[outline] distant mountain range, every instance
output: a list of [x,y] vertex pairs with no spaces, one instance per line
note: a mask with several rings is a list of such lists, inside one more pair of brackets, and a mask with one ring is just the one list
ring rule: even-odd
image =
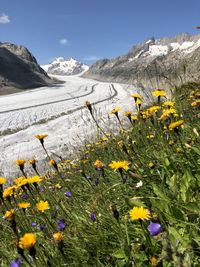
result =
[[76,75],[84,72],[88,70],[89,68],[90,67],[84,64],[83,64],[72,58],[68,60],[67,60],[62,57],[59,57],[55,59],[49,64],[45,65],[41,65],[41,66],[48,74],[59,75]]
[[200,81],[200,35],[181,34],[173,38],[165,38],[159,39],[151,38],[144,42],[144,43],[133,46],[131,50],[126,54],[113,59],[104,59],[98,61],[90,67],[88,71],[84,73],[83,77],[91,78],[103,81],[126,83],[132,84],[136,86],[145,88],[160,87],[172,87],[179,84],[190,81]]
[[0,43],[0,94],[15,92],[16,88],[19,89],[34,88],[44,86],[55,83],[55,80],[51,79],[47,74],[38,64],[35,58],[28,50],[28,49],[23,46],[13,44],[9,43]]

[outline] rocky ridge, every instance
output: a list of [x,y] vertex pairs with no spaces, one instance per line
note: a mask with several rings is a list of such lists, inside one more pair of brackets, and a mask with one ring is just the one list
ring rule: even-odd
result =
[[168,38],[156,39],[152,37],[143,43],[133,46],[127,54],[113,59],[104,59],[98,61],[90,67],[88,71],[84,73],[84,77],[96,79],[102,81],[117,82],[131,84],[142,88],[163,87],[168,88],[189,81],[199,81],[200,77],[200,35],[181,34],[173,38]]
[[18,89],[34,88],[44,86],[55,83],[55,80],[51,79],[47,74],[38,64],[35,58],[29,51],[26,47],[9,43],[0,43],[0,94],[14,92]]

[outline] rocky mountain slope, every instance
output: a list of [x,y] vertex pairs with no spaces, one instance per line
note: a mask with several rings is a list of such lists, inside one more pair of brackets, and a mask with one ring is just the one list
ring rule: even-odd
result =
[[52,61],[50,64],[40,66],[49,74],[58,75],[76,75],[81,73],[89,69],[89,67],[88,66],[83,64],[72,58],[68,60],[66,60],[62,57],[59,57]]
[[163,87],[167,88],[189,81],[200,81],[200,35],[181,34],[173,38],[156,39],[152,38],[146,41],[142,44],[135,45],[127,54],[110,60],[106,59],[98,61],[93,65],[90,68],[83,76],[103,81],[108,81],[126,83],[132,84],[142,88]]
[[17,89],[34,88],[44,86],[50,84],[55,83],[38,64],[34,56],[25,47],[9,43],[0,43],[0,94],[4,93],[13,92]]

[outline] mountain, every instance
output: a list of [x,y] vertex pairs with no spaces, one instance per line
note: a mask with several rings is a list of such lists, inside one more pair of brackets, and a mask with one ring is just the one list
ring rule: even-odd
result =
[[164,87],[168,88],[189,81],[200,81],[200,35],[182,34],[172,38],[168,38],[156,39],[152,37],[143,43],[133,46],[127,54],[113,59],[104,59],[98,61],[90,67],[88,71],[84,73],[83,77],[91,78],[103,81],[118,82],[132,84],[141,88]]
[[15,92],[17,88],[18,89],[34,88],[44,86],[55,83],[55,80],[51,79],[47,74],[38,64],[35,58],[29,51],[26,47],[9,43],[0,43],[0,94],[9,93]]
[[88,70],[89,68],[89,66],[83,64],[72,58],[68,60],[66,60],[62,57],[59,57],[54,60],[49,64],[45,65],[41,65],[41,66],[48,74],[59,75],[76,75],[84,72]]

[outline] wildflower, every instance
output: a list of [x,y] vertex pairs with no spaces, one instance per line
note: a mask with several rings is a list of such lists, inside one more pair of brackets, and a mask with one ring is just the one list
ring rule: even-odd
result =
[[12,196],[13,195],[14,195],[16,187],[17,186],[10,186],[12,187],[8,187],[4,189],[3,194],[3,198],[7,198]]
[[109,164],[109,167],[115,171],[118,170],[122,170],[123,168],[126,172],[129,168],[129,164],[131,164],[127,161],[111,161],[113,162]]
[[176,103],[171,101],[167,101],[162,103],[163,106],[167,106],[169,108],[174,106],[175,104]]
[[96,169],[100,169],[104,168],[104,166],[103,162],[99,161],[101,160],[97,160],[94,162],[94,166]]
[[158,103],[160,103],[160,98],[162,97],[166,97],[166,92],[163,90],[160,89],[153,91],[152,94],[154,97],[158,97]]
[[184,124],[184,120],[180,120],[169,124],[168,128],[170,129],[168,130],[172,130],[177,128],[183,125]]
[[131,118],[132,112],[130,111],[126,111],[125,113],[124,111],[124,116],[129,117],[127,118]]
[[58,172],[58,166],[56,162],[54,162],[56,161],[52,159],[50,160],[49,161],[49,165],[53,166]]
[[150,259],[150,262],[151,266],[157,266],[158,265],[158,261],[156,257],[152,256]]
[[15,210],[13,209],[12,209],[8,211],[7,210],[3,218],[6,220],[11,221],[14,219],[15,214]]
[[60,232],[56,232],[58,233],[54,233],[53,236],[54,241],[58,243],[62,241],[63,241],[63,234]]
[[65,192],[65,196],[69,198],[73,195],[72,194],[70,191],[66,191],[68,192]]
[[41,182],[43,179],[39,176],[32,176],[34,177],[29,177],[27,180],[28,183],[31,184],[35,184]]
[[20,267],[21,265],[20,259],[18,258],[15,260],[11,261],[10,266],[11,267]]
[[131,116],[132,121],[134,121],[138,120],[138,116],[134,115],[135,116]]
[[22,159],[18,159],[20,160],[16,160],[15,162],[19,167],[24,176],[25,176],[24,171],[24,165],[26,161]]
[[132,94],[131,93],[131,97],[133,97],[136,103],[137,99],[141,99],[142,98],[140,94],[136,93]]
[[40,211],[43,212],[48,209],[50,208],[48,202],[49,201],[45,201],[41,200],[40,202],[36,204],[36,208]]
[[138,188],[143,186],[143,182],[140,180],[136,185],[135,187]]
[[33,227],[36,227],[37,225],[37,221],[36,223],[35,221],[31,223],[32,228]]
[[40,142],[43,147],[44,145],[44,139],[49,135],[47,134],[38,134],[34,136],[40,141]]
[[88,108],[88,109],[92,115],[92,106],[90,102],[88,101],[85,102],[85,107]]
[[158,90],[153,91],[152,94],[155,98],[156,97],[166,96],[166,94],[165,90],[158,89]]
[[44,224],[40,224],[40,231],[43,231],[45,229],[45,225]]
[[129,213],[132,220],[149,220],[151,216],[150,215],[149,211],[146,209],[142,207],[134,207]]
[[24,236],[20,238],[19,243],[19,247],[23,249],[29,249],[29,250],[35,246],[36,242],[36,235],[32,233],[27,233],[25,234],[24,235]]
[[91,211],[90,216],[91,221],[94,221],[92,222],[96,221],[95,215],[93,211],[92,213]]
[[118,114],[118,112],[122,110],[121,108],[117,107],[113,109],[112,108],[111,114],[119,115]]
[[22,209],[26,209],[26,208],[30,207],[30,203],[26,202],[20,202],[22,203],[18,203],[18,207]]
[[38,173],[37,170],[36,164],[37,160],[33,159],[31,160],[29,160],[29,165],[30,163],[33,169],[34,169],[36,173]]
[[149,230],[150,235],[155,236],[159,234],[162,230],[162,228],[160,224],[158,223],[150,222],[149,226],[147,228],[148,232]]
[[65,224],[64,220],[61,219],[57,221],[58,226],[57,230],[58,228],[58,231],[63,231],[64,230],[66,225]]
[[2,185],[6,183],[6,178],[2,177],[0,177],[0,185]]

